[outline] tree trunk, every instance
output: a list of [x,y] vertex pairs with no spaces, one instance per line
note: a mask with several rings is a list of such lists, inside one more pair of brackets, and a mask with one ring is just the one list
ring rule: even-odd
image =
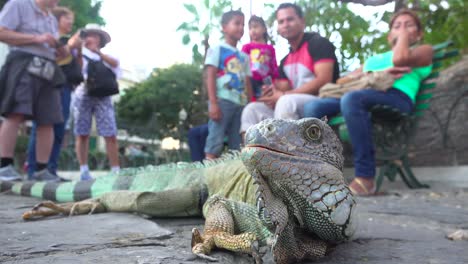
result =
[[407,6],[407,0],[395,0],[395,10],[394,8],[395,12],[396,12],[401,9],[404,8],[408,7]]

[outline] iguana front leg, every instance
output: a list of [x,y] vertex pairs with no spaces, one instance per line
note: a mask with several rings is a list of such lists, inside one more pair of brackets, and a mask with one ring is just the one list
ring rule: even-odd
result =
[[235,229],[235,222],[231,213],[222,202],[214,202],[207,211],[204,230],[204,234],[202,236],[197,229],[193,229],[192,234],[192,252],[196,255],[204,259],[215,261],[216,259],[208,256],[214,248],[225,249],[231,251],[251,254],[254,258],[256,264],[263,263],[258,251],[258,242],[257,237],[254,233],[248,232],[237,234],[234,233]]
[[73,203],[65,203],[59,204],[49,201],[42,202],[34,206],[32,210],[25,212],[22,216],[23,220],[30,220],[62,214],[63,215],[74,215],[98,213],[105,212],[106,209],[101,202],[97,199],[90,199],[79,202]]

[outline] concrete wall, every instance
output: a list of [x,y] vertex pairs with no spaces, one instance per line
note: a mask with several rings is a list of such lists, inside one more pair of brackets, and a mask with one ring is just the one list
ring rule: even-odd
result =
[[437,81],[437,85],[433,92],[433,96],[430,109],[425,112],[419,123],[415,142],[411,147],[412,163],[415,165],[425,165],[436,166],[468,164],[468,56],[460,58],[460,61],[443,71]]

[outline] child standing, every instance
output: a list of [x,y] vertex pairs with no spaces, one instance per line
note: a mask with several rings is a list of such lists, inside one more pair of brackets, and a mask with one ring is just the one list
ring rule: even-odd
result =
[[278,76],[278,68],[276,60],[276,56],[274,47],[268,43],[268,38],[269,40],[266,24],[262,18],[254,15],[249,19],[249,33],[251,42],[246,44],[242,47],[242,51],[248,54],[250,58],[250,66],[252,73],[252,87],[254,95],[253,101],[261,96],[262,90],[261,88],[263,84],[270,85]]
[[209,102],[209,110],[208,135],[205,148],[205,154],[207,159],[214,159],[220,156],[223,149],[224,137],[228,136],[228,149],[240,149],[241,138],[239,133],[240,127],[240,120],[243,107],[252,96],[252,91],[250,81],[251,75],[248,56],[236,48],[238,42],[242,37],[244,33],[244,14],[240,11],[229,11],[223,14],[221,22],[225,42],[213,47],[209,49],[205,60],[206,84],[208,92]]

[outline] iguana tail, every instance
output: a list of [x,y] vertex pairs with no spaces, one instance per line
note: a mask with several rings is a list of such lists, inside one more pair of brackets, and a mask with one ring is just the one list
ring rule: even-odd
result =
[[225,187],[227,180],[232,178],[235,173],[240,170],[240,175],[244,171],[238,152],[225,154],[223,157],[214,161],[204,161],[204,164],[199,162],[190,163],[184,162],[173,163],[154,166],[149,166],[123,169],[118,173],[110,173],[109,175],[99,177],[91,181],[78,181],[58,183],[48,182],[6,182],[0,181],[0,192],[11,190],[15,194],[40,198],[60,202],[73,202],[80,201],[91,198],[97,198],[105,194],[113,191],[124,190],[138,192],[160,192],[164,191],[185,189],[193,187],[198,190],[208,184],[208,191],[210,195]]
[[91,198],[97,198],[108,192],[119,190],[125,190],[141,192],[155,192],[200,186],[204,185],[204,173],[205,165],[198,163],[174,163],[156,166],[148,166],[144,167],[123,169],[118,173],[112,173],[106,176],[102,176],[90,181],[78,181],[58,183],[52,182],[36,182],[32,181],[20,182],[10,182],[0,181],[0,192],[11,190],[15,194],[34,197],[61,202],[68,202],[79,201]]

